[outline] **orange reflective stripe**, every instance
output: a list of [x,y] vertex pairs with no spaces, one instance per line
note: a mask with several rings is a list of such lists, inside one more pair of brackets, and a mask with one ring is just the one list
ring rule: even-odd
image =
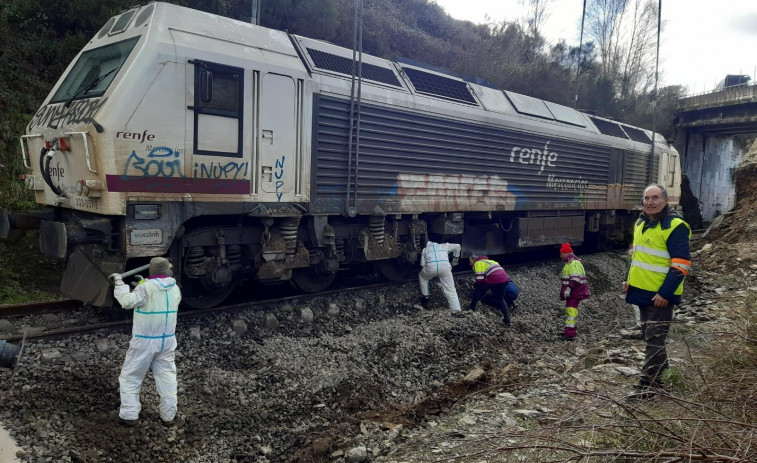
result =
[[684,276],[688,275],[691,265],[691,261],[689,260],[678,258],[671,258],[671,266],[677,269],[682,272]]

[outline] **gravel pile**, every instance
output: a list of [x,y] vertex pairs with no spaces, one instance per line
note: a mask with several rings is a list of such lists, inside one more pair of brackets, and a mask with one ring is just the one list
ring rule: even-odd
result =
[[[565,307],[559,299],[559,258],[547,264],[505,267],[522,291],[509,328],[504,327],[500,315],[487,307],[453,317],[435,280],[432,284],[431,304],[425,311],[418,306],[419,290],[415,280],[390,289],[354,291],[334,296],[267,307],[263,310],[222,313],[179,319],[177,361],[179,372],[179,413],[187,419],[181,428],[165,428],[159,420],[154,382],[149,374],[142,389],[143,408],[140,423],[134,427],[121,426],[109,416],[119,406],[118,377],[130,336],[127,331],[27,342],[15,372],[0,371],[0,419],[23,449],[22,460],[32,462],[209,462],[366,461],[379,458],[404,429],[422,425],[466,395],[480,390],[493,375],[512,382],[513,391],[554,380],[539,366],[554,363],[566,344],[561,338]],[[612,252],[584,257],[593,297],[581,305],[577,326],[581,345],[588,346],[633,323],[633,314],[618,291],[625,274],[625,260]],[[472,289],[471,273],[455,278],[462,307],[468,306]]]

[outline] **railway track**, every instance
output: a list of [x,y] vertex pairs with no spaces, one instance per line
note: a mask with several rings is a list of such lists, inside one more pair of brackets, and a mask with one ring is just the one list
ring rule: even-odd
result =
[[39,302],[0,306],[0,318],[24,316],[45,312],[57,312],[69,310],[81,307],[81,302],[70,299],[61,299],[63,300]]
[[[91,332],[103,329],[129,328],[132,323],[130,312],[124,312],[117,308],[107,309],[83,307],[81,302],[68,299],[56,301],[41,302],[0,307],[0,319],[31,317],[45,314],[81,310],[93,311],[87,317],[88,321],[105,318],[109,320],[85,324],[51,329],[39,326],[13,333],[0,334],[0,341],[13,342]],[[228,304],[205,309],[195,309],[181,308],[177,317],[200,316],[211,313],[230,312],[238,310],[261,309],[268,305],[287,302],[301,301],[361,290],[376,290],[384,288],[388,291],[394,286],[401,285],[411,281],[417,281],[417,277],[413,276],[400,281],[383,281],[377,282],[375,277],[368,279],[357,277],[334,284],[330,289],[315,293],[278,295],[286,291],[288,287],[273,287],[268,289],[275,295],[256,299],[247,299]],[[555,259],[549,259],[540,254],[535,259],[522,255],[505,256],[500,260],[507,270],[511,270],[541,264]],[[455,270],[456,277],[472,273],[471,269]],[[113,316],[123,315],[122,319],[112,320]],[[466,268],[464,264],[457,268]]]
[[[338,288],[315,293],[272,297],[224,305],[206,309],[187,309],[179,311],[178,317],[201,316],[205,314],[262,308],[268,305],[293,301],[301,301],[358,290],[389,288],[396,285],[405,283],[409,280],[398,282],[386,282],[365,284]],[[23,332],[5,335],[0,335],[0,341],[12,342],[80,333],[90,332],[108,328],[130,327],[132,323],[131,316],[122,320],[101,322],[55,329],[43,329],[35,328]],[[71,300],[64,300],[7,306],[0,308],[0,318],[32,316],[44,313],[61,312],[83,308],[80,302]],[[121,309],[115,308],[111,309],[101,309],[100,314],[110,310],[117,311]]]

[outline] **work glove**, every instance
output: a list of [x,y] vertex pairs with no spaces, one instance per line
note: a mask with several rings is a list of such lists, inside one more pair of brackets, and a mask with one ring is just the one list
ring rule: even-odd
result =
[[116,273],[109,275],[109,280],[111,281],[114,286],[119,286],[124,284],[121,274],[117,273]]
[[134,281],[131,282],[131,284],[134,288],[135,287],[145,282],[145,279],[140,275],[134,275]]
[[452,260],[451,265],[454,267],[458,265],[459,261],[457,257],[454,257]]
[[569,287],[567,287],[564,292],[564,296],[565,298],[569,298],[571,294],[571,288]]

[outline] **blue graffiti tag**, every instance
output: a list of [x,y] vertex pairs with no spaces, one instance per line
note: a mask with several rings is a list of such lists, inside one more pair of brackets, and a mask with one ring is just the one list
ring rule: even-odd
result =
[[180,157],[180,152],[164,146],[159,146],[151,149],[147,156],[149,160],[141,157],[133,151],[127,160],[122,178],[126,179],[132,171],[136,171],[138,176],[149,178],[162,177],[175,177],[185,178],[180,159],[167,160],[163,158]]
[[241,180],[247,177],[249,169],[249,162],[237,163],[239,162],[230,161],[225,164],[219,163],[204,164],[196,163],[194,165],[194,178],[221,179]]
[[277,201],[280,202],[283,194],[278,191],[284,186],[284,181],[280,179],[282,179],[284,175],[285,157],[287,156],[283,155],[280,159],[276,161],[274,175],[276,179],[275,185],[275,189],[277,193]]

